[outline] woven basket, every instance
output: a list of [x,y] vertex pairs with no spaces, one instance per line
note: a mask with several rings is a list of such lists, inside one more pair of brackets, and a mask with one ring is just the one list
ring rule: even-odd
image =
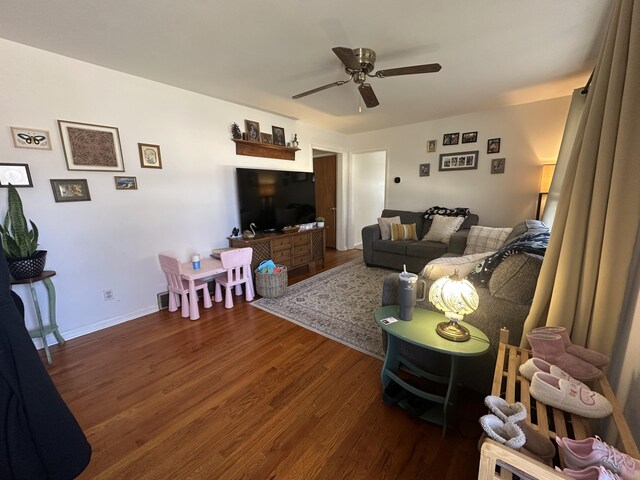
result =
[[270,298],[278,297],[284,294],[288,283],[287,267],[283,265],[276,265],[282,271],[275,273],[262,273],[257,270],[255,271],[256,277],[256,290],[259,295],[263,297]]

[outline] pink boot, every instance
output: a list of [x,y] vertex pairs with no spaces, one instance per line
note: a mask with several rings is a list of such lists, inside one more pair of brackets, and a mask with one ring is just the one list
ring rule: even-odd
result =
[[555,333],[560,335],[563,341],[565,349],[567,352],[599,368],[605,367],[609,362],[609,358],[606,356],[594,350],[588,349],[582,346],[573,344],[570,339],[565,327],[544,326],[534,329],[533,332]]
[[594,380],[598,378],[602,375],[602,371],[591,364],[571,354],[566,352],[563,340],[559,334],[536,331],[533,331],[527,334],[527,338],[532,349],[534,357],[541,358],[549,363],[557,366],[572,377],[582,382]]

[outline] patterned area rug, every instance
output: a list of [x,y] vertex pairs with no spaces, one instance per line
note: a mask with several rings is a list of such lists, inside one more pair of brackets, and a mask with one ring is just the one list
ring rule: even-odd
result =
[[373,318],[374,311],[381,305],[383,277],[393,272],[392,270],[364,266],[363,260],[359,259],[326,271],[288,287],[284,295],[278,298],[262,298],[253,302],[252,305],[367,354],[382,359],[383,353],[380,332]]

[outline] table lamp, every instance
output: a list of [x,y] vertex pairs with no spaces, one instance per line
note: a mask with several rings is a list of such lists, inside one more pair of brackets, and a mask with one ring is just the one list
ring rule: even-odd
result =
[[429,291],[429,300],[437,309],[441,310],[450,322],[442,322],[437,325],[436,331],[442,337],[449,340],[457,342],[463,342],[469,340],[470,336],[468,329],[458,323],[463,318],[465,314],[471,313],[477,309],[478,305],[478,295],[473,285],[468,281],[458,276],[458,272],[456,269],[453,275],[442,277],[434,282]]

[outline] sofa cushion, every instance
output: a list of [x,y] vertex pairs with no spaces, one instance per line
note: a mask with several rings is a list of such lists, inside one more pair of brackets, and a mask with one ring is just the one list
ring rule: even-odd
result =
[[469,233],[465,250],[463,255],[466,255],[491,251],[496,251],[504,244],[505,240],[512,230],[512,228],[499,228],[479,226],[472,226]]
[[406,254],[413,257],[423,258],[425,259],[425,263],[442,255],[447,252],[447,245],[440,242],[421,241],[419,242],[412,242],[407,245],[406,250]]
[[460,216],[448,216],[434,215],[432,222],[431,227],[427,233],[422,239],[422,240],[448,243],[452,234],[456,232],[464,221],[464,218]]
[[455,217],[460,216],[466,218],[470,212],[469,208],[458,207],[456,208],[450,208],[435,206],[429,208],[425,211],[424,216],[427,219],[433,219],[434,215],[447,216],[451,216]]
[[455,257],[449,256],[444,256],[433,260],[428,263],[422,271],[420,275],[428,279],[433,280],[440,278],[444,276],[453,275],[457,269],[459,277],[464,277],[475,269],[481,263],[482,259],[496,252],[485,252],[476,254]]
[[526,220],[514,226],[511,232],[505,240],[505,245],[512,241],[516,238],[523,234],[533,230],[547,230],[548,232],[548,227],[542,222],[538,220]]
[[422,212],[414,212],[399,210],[384,209],[380,217],[390,217],[399,216],[402,224],[407,224],[416,223],[416,232],[418,233],[422,231],[424,222],[424,218]]
[[373,242],[373,249],[374,251],[404,255],[408,254],[407,253],[407,246],[416,243],[412,241],[403,241],[381,240],[377,240]]
[[399,215],[394,217],[381,217],[377,219],[380,228],[381,236],[381,240],[391,240],[391,224],[400,224],[401,222]]
[[538,255],[527,253],[521,253],[506,257],[495,269],[489,281],[489,289],[491,294],[496,297],[520,304],[525,304],[532,301],[535,291],[538,276],[542,265],[543,257]]
[[410,240],[417,241],[416,227],[415,222],[411,224],[391,224],[391,241],[404,240]]

